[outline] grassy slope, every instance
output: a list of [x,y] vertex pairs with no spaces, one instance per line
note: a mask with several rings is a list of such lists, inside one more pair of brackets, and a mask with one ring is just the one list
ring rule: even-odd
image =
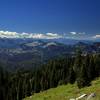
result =
[[100,77],[99,79],[92,82],[92,86],[83,88],[82,89],[78,89],[76,84],[72,85],[69,84],[67,85],[58,86],[57,88],[53,88],[43,92],[34,94],[33,96],[29,97],[28,97],[25,99],[23,100],[69,100],[70,98],[74,98],[79,96],[85,93],[85,94],[89,94],[93,92],[97,93],[96,94],[96,95],[95,99],[92,100],[100,100]]

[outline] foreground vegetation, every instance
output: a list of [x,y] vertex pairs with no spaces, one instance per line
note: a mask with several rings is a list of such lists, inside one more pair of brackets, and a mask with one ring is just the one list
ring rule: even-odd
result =
[[[47,64],[42,65],[42,66],[37,68],[32,71],[26,71],[20,70],[15,72],[17,73],[8,72],[4,69],[4,65],[3,67],[0,67],[0,100],[22,100],[22,99],[35,93],[39,93],[39,92],[47,90],[51,88],[54,88],[60,85],[65,85],[70,83],[71,84],[77,83],[78,88],[82,88],[91,85],[91,81],[100,76],[100,55],[98,54],[93,54],[81,55],[83,54],[79,51],[75,57],[70,57],[58,58],[54,60],[49,61]],[[72,93],[72,90],[70,90],[76,87],[72,85],[72,87],[69,85],[66,87],[66,91],[68,87],[69,89],[70,87],[69,92],[67,93]],[[65,93],[67,96],[66,92],[63,92],[61,89],[59,92],[60,94],[62,91],[62,98],[64,93]],[[56,92],[52,94],[56,95]]]
[[91,100],[100,100],[100,78],[98,79],[97,79],[94,81],[93,81],[91,86],[89,87],[85,87],[81,89],[78,88],[76,84],[72,85],[71,84],[59,86],[57,88],[53,88],[43,92],[37,93],[32,96],[26,98],[23,100],[69,100],[69,99],[78,97],[83,94],[84,94],[84,93],[88,95],[92,93],[95,93],[96,95],[97,96],[93,99]]

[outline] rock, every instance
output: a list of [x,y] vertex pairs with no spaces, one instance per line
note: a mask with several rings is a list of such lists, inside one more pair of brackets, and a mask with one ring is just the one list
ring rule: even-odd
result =
[[69,99],[72,100],[76,100],[73,98]]
[[95,93],[91,93],[87,98],[86,100],[90,100],[95,97],[96,97],[96,94]]
[[32,96],[29,97],[32,98]]

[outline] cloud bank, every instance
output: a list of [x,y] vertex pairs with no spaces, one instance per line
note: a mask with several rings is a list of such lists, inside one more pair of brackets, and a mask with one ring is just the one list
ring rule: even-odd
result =
[[62,38],[62,36],[58,34],[54,33],[48,33],[44,34],[40,33],[24,33],[26,32],[20,33],[14,32],[4,31],[0,31],[0,37],[3,38],[29,38],[42,39],[51,39]]
[[4,31],[0,31],[0,38],[26,38],[41,39],[61,39],[59,38],[68,39],[72,39],[83,40],[81,39],[86,40],[92,40],[99,39],[100,37],[100,35],[99,34],[95,35],[91,35],[87,34],[84,32],[71,32],[62,34],[54,33],[44,33],[46,34],[40,33],[24,33],[26,32],[20,33],[16,32]]

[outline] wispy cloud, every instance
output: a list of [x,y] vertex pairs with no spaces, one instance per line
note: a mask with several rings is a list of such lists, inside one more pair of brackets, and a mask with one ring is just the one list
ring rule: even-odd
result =
[[95,38],[100,38],[100,35],[96,35],[92,37],[94,38],[97,39]]
[[87,33],[83,32],[70,32],[70,34],[75,35],[83,35]]
[[78,33],[76,32],[70,32],[70,34],[75,35]]
[[53,37],[58,36],[58,34],[56,33],[46,33],[46,35]]

